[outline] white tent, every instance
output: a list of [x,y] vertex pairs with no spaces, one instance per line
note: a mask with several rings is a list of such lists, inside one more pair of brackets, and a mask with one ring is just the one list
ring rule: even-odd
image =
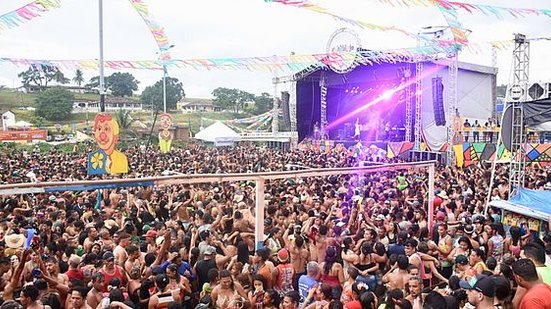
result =
[[32,124],[28,122],[24,121],[21,120],[14,123],[11,127],[21,129],[27,128],[31,128],[32,126]]
[[216,122],[204,129],[199,132],[195,135],[195,139],[202,140],[206,142],[213,142],[217,144],[221,142],[227,143],[228,142],[232,143],[240,139],[240,135],[224,124],[220,121],[216,121]]

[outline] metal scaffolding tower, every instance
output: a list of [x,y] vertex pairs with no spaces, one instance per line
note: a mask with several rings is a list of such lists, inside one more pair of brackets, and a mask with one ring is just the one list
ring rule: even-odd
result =
[[[448,113],[447,117],[448,121],[452,121],[452,123],[456,116],[457,102],[457,89],[458,67],[458,56],[456,53],[451,60],[450,58],[450,63],[448,66],[448,91]],[[453,141],[454,133],[455,135],[454,128],[453,124],[447,124],[447,145],[446,156],[448,165],[452,165],[454,161]]]
[[523,104],[527,99],[527,94],[529,78],[529,60],[530,56],[529,49],[530,45],[524,34],[515,34],[515,46],[513,52],[513,84],[509,86],[508,93],[516,92],[518,95],[512,98],[511,106],[512,110],[511,143],[511,157],[509,177],[509,197],[516,195],[519,188],[523,187],[524,183],[526,161],[525,156],[524,144],[526,143],[526,130],[523,120]]
[[418,60],[415,65],[416,69],[415,80],[415,112],[414,135],[414,145],[413,150],[420,150],[420,146],[422,141],[421,130],[421,116],[422,94],[422,75],[423,65],[422,60]]
[[321,72],[320,89],[320,124],[321,128],[325,128],[327,124],[327,92],[326,81],[325,72]]
[[408,67],[404,69],[403,73],[404,77],[404,83],[406,86],[404,89],[405,100],[406,106],[406,113],[405,136],[405,141],[409,142],[413,141],[412,134],[413,116],[412,109],[412,105],[414,98],[412,90],[411,79],[411,71],[409,63]]
[[272,111],[272,133],[277,133],[279,130],[279,107],[278,92],[278,88],[279,80],[276,76],[273,80],[274,88],[273,106]]

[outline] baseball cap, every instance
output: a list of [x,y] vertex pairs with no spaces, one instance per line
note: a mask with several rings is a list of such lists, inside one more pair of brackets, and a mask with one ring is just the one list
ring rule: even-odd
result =
[[146,237],[155,238],[157,237],[157,232],[153,230],[151,230],[151,229],[147,231],[145,235]]
[[467,290],[475,290],[479,292],[488,297],[495,297],[495,284],[493,278],[489,276],[478,275],[466,280],[461,280],[459,283],[460,287]]
[[110,251],[106,251],[103,255],[103,260],[107,260],[107,261],[111,260],[115,260],[113,259],[115,258],[112,252]]
[[216,248],[213,247],[213,246],[209,246],[205,249],[204,254],[207,255],[211,255],[216,253]]
[[468,258],[464,255],[458,255],[455,259],[455,264],[467,265],[469,263]]
[[143,233],[144,232],[148,232],[151,228],[150,225],[145,224],[142,228]]
[[289,253],[287,249],[280,249],[278,252],[277,256],[279,261],[282,262],[287,262],[289,258]]

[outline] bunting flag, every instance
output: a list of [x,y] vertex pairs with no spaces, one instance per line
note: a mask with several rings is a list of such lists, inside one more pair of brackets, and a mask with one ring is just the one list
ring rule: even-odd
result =
[[492,16],[499,19],[503,19],[506,17],[521,18],[539,16],[544,16],[551,17],[551,9],[518,8],[504,7],[490,5],[459,2],[443,0],[378,0],[378,2],[396,7],[398,6],[403,7],[419,6],[428,7],[435,5],[440,6],[443,10],[452,11],[459,11],[459,10],[467,12],[471,14],[482,14],[486,16]]
[[277,3],[298,8],[306,9],[314,12],[330,16],[336,20],[365,29],[380,31],[395,31],[403,34],[409,37],[416,39],[420,39],[426,41],[433,42],[433,40],[428,39],[417,34],[397,27],[391,26],[383,26],[370,23],[360,20],[353,19],[344,17],[331,12],[326,8],[314,3],[309,0],[265,0],[265,2],[273,3]]
[[129,0],[131,4],[145,22],[153,36],[157,44],[160,51],[160,60],[165,61],[169,61],[171,58],[169,51],[171,47],[167,36],[164,28],[158,24],[154,18],[150,13],[147,4],[142,0]]
[[[352,52],[325,53],[317,54],[237,58],[213,58],[207,59],[171,60],[165,61],[159,60],[123,61],[104,61],[104,67],[115,70],[130,69],[163,70],[163,65],[170,67],[182,69],[231,70],[243,70],[273,72],[286,70],[296,72],[304,70],[327,69],[330,64],[349,63],[354,60],[359,64],[369,65],[382,62],[395,63],[415,60],[420,61],[427,59],[433,59],[435,55],[448,55],[456,52],[456,46],[448,46],[431,45],[419,47],[378,51],[368,50],[360,53]],[[33,65],[44,65],[57,67],[61,69],[70,69],[97,70],[99,65],[98,60],[43,60],[8,58],[0,58],[0,62],[10,63],[18,66],[27,67]]]
[[2,15],[0,15],[0,33],[1,33],[9,29],[17,27],[28,21],[40,16],[44,13],[53,9],[61,7],[61,0],[37,0],[15,10]]

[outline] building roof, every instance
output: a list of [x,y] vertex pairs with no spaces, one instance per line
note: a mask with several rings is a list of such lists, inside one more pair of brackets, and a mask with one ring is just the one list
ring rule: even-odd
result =
[[214,106],[213,101],[212,99],[196,98],[185,98],[185,99],[179,102],[182,106]]

